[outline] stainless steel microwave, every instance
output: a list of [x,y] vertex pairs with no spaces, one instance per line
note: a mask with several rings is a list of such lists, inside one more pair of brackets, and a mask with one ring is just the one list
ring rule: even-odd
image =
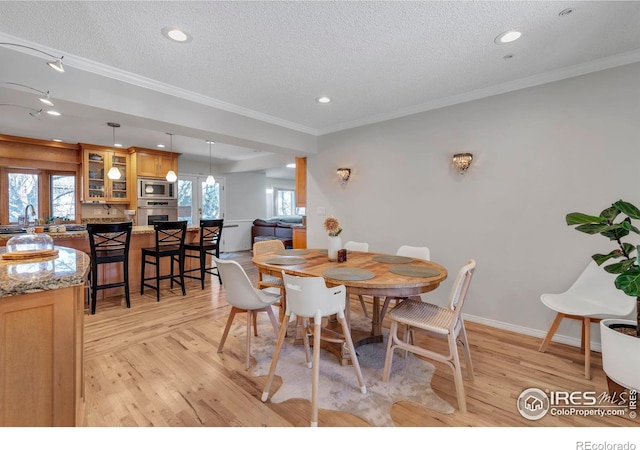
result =
[[173,199],[177,198],[177,187],[175,182],[169,182],[164,180],[154,179],[138,179],[138,198],[143,199]]

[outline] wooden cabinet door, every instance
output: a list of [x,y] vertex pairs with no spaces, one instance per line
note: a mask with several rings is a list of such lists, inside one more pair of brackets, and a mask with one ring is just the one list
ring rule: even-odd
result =
[[296,168],[295,172],[296,178],[295,182],[296,190],[296,207],[306,207],[306,158],[296,158]]
[[106,152],[102,150],[88,149],[84,149],[83,156],[83,162],[84,196],[83,200],[86,202],[106,202],[108,195],[108,188],[107,175],[109,168]]
[[84,314],[76,308],[82,308],[84,303],[84,291],[82,285],[0,299],[0,322],[3,332],[3,338],[0,342],[0,359],[6,363],[0,366],[0,418],[0,426],[24,427],[76,426],[82,419],[76,415],[82,412],[82,331]]
[[136,153],[137,161],[137,175],[140,177],[158,177],[158,156],[144,153]]
[[[83,148],[83,201],[87,202],[119,203],[126,204],[131,202],[130,161],[130,157],[128,153],[108,150],[104,149],[87,148]],[[117,167],[120,172],[120,178],[116,180],[109,179],[108,172],[113,167]]]
[[158,176],[162,177],[166,177],[167,172],[171,170],[173,170],[177,172],[176,168],[174,167],[173,160],[171,157],[166,157],[162,156],[164,157],[159,157],[158,168],[159,166],[159,172]]
[[121,175],[119,179],[113,180],[107,179],[109,187],[108,196],[109,203],[121,203],[125,204],[130,202],[131,198],[130,164],[130,156],[128,153],[120,152],[111,152],[108,159],[110,167],[117,167],[119,170]]
[[306,236],[306,228],[295,227],[291,230],[293,230],[293,249],[307,249]]

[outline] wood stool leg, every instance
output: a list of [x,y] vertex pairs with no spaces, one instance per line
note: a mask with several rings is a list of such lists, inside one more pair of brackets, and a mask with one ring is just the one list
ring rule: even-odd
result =
[[546,351],[551,340],[558,328],[565,315],[561,313],[558,313],[554,321],[549,329],[547,334],[540,346],[538,351],[541,352],[546,352]]
[[278,335],[278,339],[276,345],[272,359],[266,384],[261,398],[262,402],[266,402],[269,396],[270,389],[272,384],[281,348],[284,341],[286,332],[287,324],[291,316],[286,314],[280,326],[280,331]]

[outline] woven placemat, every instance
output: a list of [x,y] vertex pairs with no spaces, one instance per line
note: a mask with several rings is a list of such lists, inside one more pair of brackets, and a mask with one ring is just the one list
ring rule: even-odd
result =
[[278,253],[280,254],[289,256],[300,255],[304,255],[309,253],[309,249],[287,249],[282,252]]
[[396,274],[405,276],[414,277],[433,277],[439,275],[440,273],[438,270],[420,266],[408,265],[389,266],[389,271]]
[[279,265],[295,265],[304,264],[306,261],[306,259],[300,257],[292,256],[279,256],[281,257],[276,257],[265,261],[266,264]]
[[343,268],[334,268],[325,270],[323,274],[325,277],[338,280],[353,281],[367,280],[375,277],[375,273],[364,269],[345,267]]
[[403,256],[389,255],[379,255],[373,257],[372,260],[383,263],[406,264],[414,261],[414,259],[407,257]]

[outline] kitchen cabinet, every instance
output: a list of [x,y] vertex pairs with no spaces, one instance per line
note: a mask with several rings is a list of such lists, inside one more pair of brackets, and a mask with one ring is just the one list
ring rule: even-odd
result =
[[293,235],[293,249],[307,249],[306,231],[306,227],[292,227]]
[[306,207],[306,158],[298,158],[297,156],[296,161],[295,179],[296,195],[296,207]]
[[[83,201],[88,203],[95,202],[118,204],[129,204],[132,197],[131,192],[132,186],[130,178],[130,154],[126,151],[121,151],[85,144],[81,144],[83,152]],[[109,179],[108,174],[113,167],[119,168],[120,179]]]
[[133,148],[129,151],[134,151],[136,162],[136,174],[138,177],[151,178],[165,178],[168,171],[172,170],[177,173],[177,157],[176,153],[156,151],[146,149],[142,150]]
[[88,254],[58,246],[59,254],[58,259],[31,263],[0,260],[0,278],[4,288],[11,291],[12,295],[0,297],[0,320],[2,335],[0,342],[0,403],[0,427],[63,427],[82,426],[84,414],[84,327],[85,283],[90,261]]

